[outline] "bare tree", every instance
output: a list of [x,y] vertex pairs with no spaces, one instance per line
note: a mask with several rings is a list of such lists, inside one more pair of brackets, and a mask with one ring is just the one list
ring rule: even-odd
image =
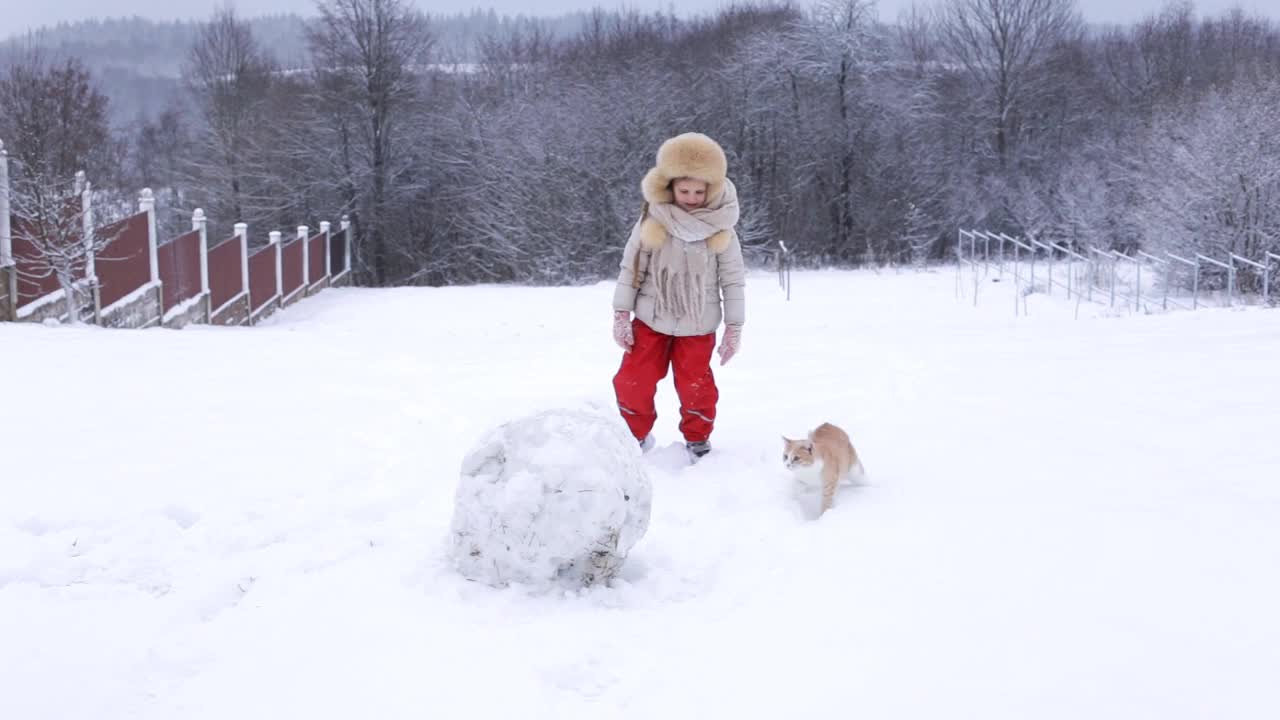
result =
[[197,163],[193,169],[193,176],[209,195],[204,203],[214,217],[229,217],[236,221],[254,222],[254,191],[250,179],[259,146],[255,141],[256,132],[270,119],[264,112],[270,89],[274,64],[255,39],[249,24],[239,19],[229,6],[217,11],[212,20],[202,27],[183,68],[184,79],[207,131],[196,135],[200,142],[193,158]]
[[513,26],[501,32],[487,33],[477,40],[478,66],[487,87],[493,89],[493,99],[510,99],[523,94],[529,94],[537,91],[536,81],[546,75],[542,71],[554,56],[555,42],[550,29],[544,24],[534,21],[522,19]]
[[[1197,248],[1252,252],[1272,245],[1274,196],[1267,152],[1229,153],[1246,136],[1266,150],[1267,115],[1239,93],[1280,76],[1280,28],[1236,11],[1201,20],[1180,1],[1129,27],[1084,34],[1072,0],[946,0],[930,14],[913,7],[890,25],[877,21],[867,0],[827,0],[804,8],[784,1],[735,5],[701,18],[599,10],[579,17],[576,33],[547,21],[486,18],[483,33],[450,35],[458,54],[443,58],[426,22],[410,0],[321,0],[319,20],[310,27],[311,72],[278,72],[269,58],[278,45],[255,42],[248,23],[223,10],[202,30],[185,72],[197,103],[191,116],[162,115],[134,136],[137,182],[157,188],[163,205],[202,206],[226,221],[245,220],[265,231],[349,212],[356,228],[355,265],[364,283],[569,282],[608,275],[641,202],[637,184],[662,139],[687,130],[706,132],[724,144],[745,207],[740,230],[747,249],[781,239],[813,263],[917,262],[944,257],[959,223],[1116,248],[1180,237]],[[0,132],[14,147],[70,148],[51,134],[28,144],[8,97],[0,108]],[[67,172],[87,165],[82,148],[54,164]]]
[[162,237],[177,235],[181,228],[182,212],[187,175],[186,169],[189,162],[190,133],[183,116],[177,108],[168,108],[153,121],[145,122],[139,130],[134,145],[134,184],[138,187],[149,187],[155,189],[157,202],[157,222]]
[[[1131,26],[1108,29],[1097,40],[1097,59],[1109,100],[1118,106],[1123,104],[1146,113],[1153,111],[1156,103],[1176,98],[1188,89],[1196,73],[1196,21],[1191,0],[1182,0],[1168,4],[1156,14],[1143,19]],[[1122,108],[1116,107],[1112,112],[1119,112]]]
[[70,177],[82,169],[98,177],[115,178],[119,166],[118,148],[111,134],[108,119],[108,98],[96,88],[86,67],[79,60],[71,58],[56,64],[48,61],[37,46],[25,48],[0,74],[0,136],[6,139],[21,171],[35,177]]
[[901,54],[911,62],[917,77],[925,76],[931,64],[936,63],[938,58],[937,33],[932,17],[913,2],[909,7],[900,11],[894,33]]
[[395,194],[406,191],[405,183],[414,155],[410,146],[412,112],[422,93],[420,73],[424,71],[434,41],[425,17],[405,0],[323,0],[319,3],[320,19],[307,32],[319,80],[331,102],[345,102],[350,114],[336,129],[336,141],[347,144],[339,150],[348,158],[358,212],[353,216],[358,241],[352,252],[375,283],[383,283],[390,273],[387,220]]
[[1046,61],[1057,45],[1078,37],[1083,26],[1074,0],[947,0],[938,7],[936,19],[941,43],[951,59],[963,66],[986,100],[992,104],[990,121],[997,157],[1001,167],[1006,164],[1016,131],[1016,113],[1025,109],[1022,104],[1034,90],[1035,69]]
[[870,4],[862,0],[825,0],[804,15],[784,24],[778,31],[747,45],[740,67],[757,77],[747,80],[747,99],[725,109],[726,113],[743,113],[747,104],[766,103],[786,114],[774,121],[786,128],[787,145],[778,159],[782,166],[780,174],[794,177],[776,179],[781,204],[771,213],[783,226],[775,229],[794,247],[799,247],[816,259],[832,262],[853,262],[866,251],[871,204],[863,201],[874,166],[875,124],[883,108],[874,88],[877,74],[883,69],[884,45],[876,35]]

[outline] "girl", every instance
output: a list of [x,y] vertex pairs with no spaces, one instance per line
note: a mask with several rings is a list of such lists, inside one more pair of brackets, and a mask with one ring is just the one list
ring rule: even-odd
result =
[[737,353],[745,311],[745,269],[740,244],[734,228],[740,213],[735,187],[726,176],[727,162],[722,147],[704,134],[686,133],[665,141],[658,151],[656,165],[641,181],[645,207],[625,246],[613,301],[615,341],[625,352],[613,382],[620,412],[644,451],[653,447],[652,428],[657,417],[654,402],[657,384],[671,367],[681,407],[680,430],[694,461],[708,453],[719,394],[710,365],[718,328],[723,319],[726,326],[718,351],[722,366]]

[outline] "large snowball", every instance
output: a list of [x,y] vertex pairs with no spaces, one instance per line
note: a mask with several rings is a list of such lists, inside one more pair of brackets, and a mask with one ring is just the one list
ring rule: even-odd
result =
[[647,531],[651,504],[651,488],[636,442],[617,418],[580,410],[551,410],[505,424],[487,433],[463,460],[452,523],[454,563],[465,577],[499,587],[514,583],[543,587],[557,584],[577,587],[606,582],[617,574],[631,548]]

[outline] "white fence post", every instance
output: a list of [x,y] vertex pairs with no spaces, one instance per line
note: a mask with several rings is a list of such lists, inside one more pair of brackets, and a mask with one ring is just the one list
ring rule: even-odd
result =
[[352,250],[353,228],[348,215],[343,215],[340,226],[344,233],[344,272],[352,272],[351,258]]
[[1198,309],[1199,305],[1199,258],[1197,258],[1194,267],[1196,270],[1196,278],[1192,279],[1192,310]]
[[329,279],[332,275],[331,268],[331,223],[328,221],[320,221],[320,231],[324,236],[325,240],[324,245],[325,277]]
[[1109,257],[1111,265],[1111,275],[1109,291],[1110,293],[1110,306],[1114,307],[1116,298],[1117,278],[1118,262],[1113,252]]
[[304,297],[312,282],[310,275],[310,266],[309,257],[310,253],[309,242],[309,227],[305,225],[299,225],[296,230],[298,240],[302,243],[303,259],[303,279]]
[[1074,254],[1067,246],[1051,241],[1047,244],[1050,252],[1061,252],[1064,256],[1064,260],[1067,270],[1067,279],[1065,287],[1068,301],[1072,297],[1073,285],[1074,265],[1072,261],[1074,260]]
[[156,221],[155,198],[153,191],[149,188],[144,188],[140,195],[139,210],[146,213],[148,233],[148,260],[150,268],[150,280],[154,284],[157,297],[157,306],[159,308],[158,321],[162,327],[165,311],[163,289],[160,282],[158,256],[158,230]]
[[1197,309],[1198,305],[1198,285],[1199,265],[1198,261],[1193,261],[1166,251],[1167,258],[1171,261],[1175,261],[1185,266],[1190,268],[1193,273],[1193,298],[1191,310]]
[[[1077,263],[1083,263],[1083,267],[1078,270],[1084,274],[1086,280],[1091,270],[1090,265],[1090,261],[1087,255],[1080,253],[1073,249],[1069,249],[1068,252],[1070,257]],[[1073,270],[1071,280],[1073,284],[1073,292],[1078,300],[1082,294],[1079,286],[1079,281],[1074,278],[1077,270]]]
[[1265,259],[1266,268],[1264,271],[1264,302],[1268,307],[1270,304],[1269,298],[1270,282],[1270,275],[1271,261],[1280,261],[1280,255],[1270,252],[1266,252]]
[[[1097,283],[1097,278],[1098,258],[1105,258],[1111,261],[1114,270],[1114,257],[1109,253],[1105,252],[1091,244],[1088,249],[1090,258],[1093,258],[1093,267],[1090,272],[1090,287],[1088,295],[1088,299],[1092,302],[1092,292],[1094,287]],[[1114,306],[1114,274],[1111,285],[1110,305]]]
[[[248,228],[247,223],[239,222],[234,225],[234,233],[239,238],[242,261],[241,273],[242,285],[242,293],[247,294],[250,292],[248,262]],[[249,315],[252,311],[251,295],[249,303]]]
[[1234,263],[1228,261],[1227,265],[1228,279],[1228,307],[1233,306],[1236,286],[1236,272]]
[[[1004,266],[1006,261],[1005,248],[1006,241],[1012,243],[1012,239],[1004,232],[995,234],[999,241],[999,265],[1000,277],[1003,278]],[[1015,261],[1015,276],[1017,270]],[[1015,244],[1015,255],[1017,254]]]
[[1157,269],[1163,269],[1163,277],[1162,284],[1164,285],[1162,303],[1162,310],[1168,310],[1169,278],[1169,265],[1168,261],[1155,256],[1138,249],[1137,255],[1139,259],[1145,259],[1150,261],[1156,265]]
[[0,320],[16,319],[18,296],[18,281],[12,247],[12,229],[10,223],[10,189],[8,169],[8,156],[2,141],[0,141],[0,273],[8,275],[7,303],[9,311]]
[[1033,240],[1028,241],[1029,247],[1028,251],[1029,255],[1029,286],[1030,292],[1034,293],[1035,281],[1035,273],[1036,247]]
[[1054,262],[1055,264],[1054,250],[1051,243],[1042,243],[1042,245],[1045,249],[1048,256],[1047,263],[1048,281],[1047,285],[1049,294],[1052,295],[1052,290],[1054,279]]
[[210,297],[208,265],[207,219],[202,208],[195,208],[192,217],[192,230],[198,232],[199,238],[199,263],[201,282],[201,293],[204,298],[206,323],[211,322],[212,305]]
[[[1026,293],[1020,293],[1022,301],[1022,312],[1023,316],[1029,315],[1029,310],[1027,300],[1028,295],[1034,293],[1034,273],[1030,273],[1028,288]],[[1022,251],[1029,253],[1030,259],[1030,268],[1034,270],[1034,260],[1035,246],[1030,243],[1024,243],[1020,240],[1012,240]]]
[[140,194],[139,211],[147,213],[150,274],[152,282],[159,282],[158,251],[158,242],[155,209],[155,199],[153,191],[149,188],[144,188]]
[[[82,169],[75,174],[75,190],[80,196],[82,240],[85,252],[85,281],[93,306],[93,320],[95,324],[101,323],[101,299],[99,283],[96,273],[96,254],[94,248],[94,224],[92,202],[91,185]],[[74,312],[78,320],[80,310],[75,295],[75,285],[74,280],[71,285],[71,296],[66,298],[67,310],[69,316]]]
[[8,155],[3,142],[0,140],[0,268],[5,268],[14,264],[12,253],[12,238],[10,222],[10,189],[8,167]]
[[1020,246],[1016,241],[1013,245],[1014,268],[1013,270],[1015,290],[1014,296],[1015,302],[1015,318],[1018,314],[1019,298],[1021,294],[1020,263]]
[[1233,290],[1234,280],[1234,269],[1232,265],[1201,254],[1197,253],[1195,257],[1197,264],[1197,286],[1198,284],[1198,263],[1203,261],[1226,270],[1228,274],[1227,303],[1229,307],[1233,306],[1234,294]]
[[1230,261],[1234,267],[1235,262],[1240,262],[1260,272],[1263,277],[1263,295],[1264,307],[1268,304],[1269,288],[1268,267],[1265,262],[1257,262],[1230,252],[1229,255]]
[[1168,258],[1191,268],[1193,273],[1193,296],[1192,309],[1198,309],[1199,262],[1198,257],[1194,261],[1165,251]]
[[1170,285],[1172,265],[1166,259],[1165,264],[1164,282],[1163,280],[1164,288],[1162,306],[1164,310],[1168,310],[1168,300]]
[[1227,281],[1227,294],[1228,308],[1234,305],[1234,295],[1235,277],[1234,266],[1228,262],[1220,265],[1226,269],[1228,278]]
[[973,272],[973,303],[974,307],[978,307],[979,283],[979,269],[977,263],[977,254],[976,249],[977,233],[971,234],[970,247],[970,266]]
[[776,254],[777,260],[777,267],[779,287],[784,290],[788,301],[790,300],[790,262],[789,258],[790,252],[784,241],[778,240],[779,249]]
[[280,231],[271,231],[269,234],[269,243],[274,246],[275,260],[275,295],[277,299],[277,303],[282,304],[283,300],[282,255],[282,245],[281,241],[282,235]]
[[[957,246],[957,265],[956,294],[957,298],[961,297],[962,267],[967,264],[971,269],[973,273],[974,290],[973,303],[976,307],[978,303],[979,274],[976,246],[979,233],[984,231],[972,230],[959,230]],[[969,255],[967,260],[964,255],[964,240],[966,236],[969,240]],[[785,257],[786,249],[784,245],[783,250]]]
[[[957,228],[956,258],[957,262],[956,267],[955,296],[958,300],[960,296],[961,271],[963,263],[962,246],[963,248],[963,239],[965,231],[961,228]],[[782,274],[781,251],[780,249],[778,266],[779,272],[779,282],[781,287],[782,281]]]
[[75,178],[75,192],[80,196],[82,241],[86,250],[85,279],[90,287],[97,286],[96,277],[95,254],[93,250],[93,221],[90,183],[86,179],[85,171],[77,171]]
[[1047,244],[1031,236],[1027,236],[1032,248],[1033,254],[1039,249],[1045,249],[1047,254],[1046,263],[1046,271],[1047,275],[1046,288],[1046,295],[1052,297],[1052,291],[1054,280],[1054,261],[1052,248]]

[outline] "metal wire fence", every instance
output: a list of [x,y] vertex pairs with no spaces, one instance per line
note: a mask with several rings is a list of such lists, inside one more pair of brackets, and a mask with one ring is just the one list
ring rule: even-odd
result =
[[1273,281],[1280,272],[1280,255],[1268,252],[1256,260],[1232,253],[1220,258],[1198,253],[1187,256],[1166,252],[1157,255],[1140,250],[1131,254],[1092,246],[1076,247],[1029,237],[1015,238],[1003,233],[960,229],[956,246],[956,294],[960,298],[968,284],[963,275],[970,273],[973,286],[972,301],[977,306],[980,280],[994,275],[999,278],[1011,277],[1015,285],[1015,314],[1026,314],[1026,296],[1040,291],[1050,296],[1060,292],[1069,300],[1094,303],[1146,313],[1180,309],[1193,310],[1203,307],[1230,307],[1240,305],[1274,306]]

